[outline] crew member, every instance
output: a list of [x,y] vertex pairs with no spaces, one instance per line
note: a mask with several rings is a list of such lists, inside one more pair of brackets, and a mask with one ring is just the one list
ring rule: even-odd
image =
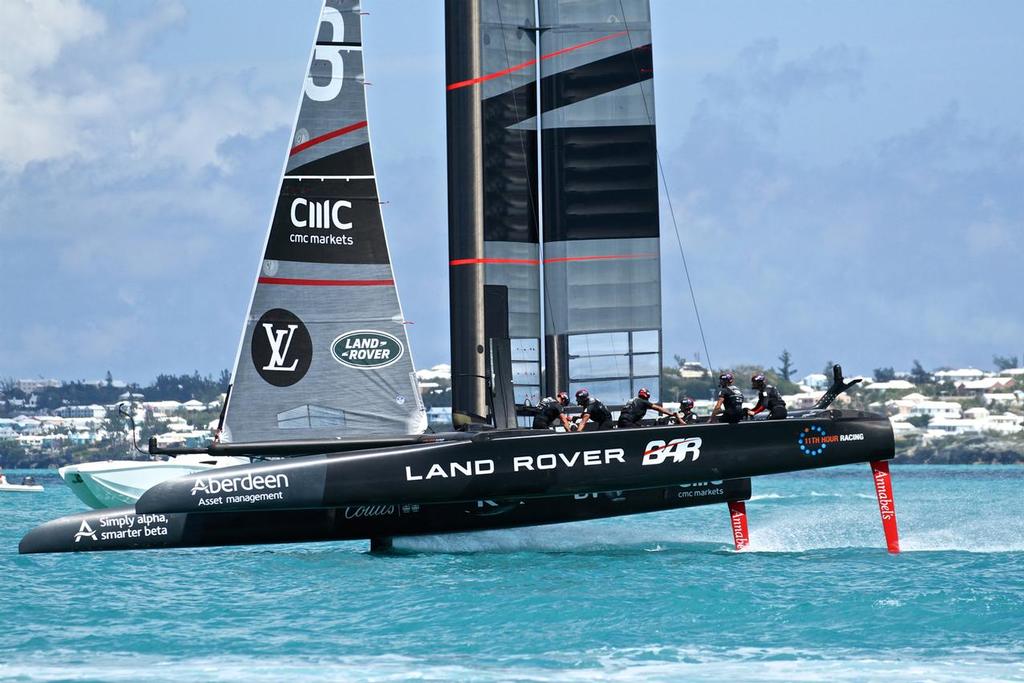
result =
[[680,412],[675,415],[680,424],[695,424],[698,420],[697,415],[693,412],[694,402],[692,398],[684,397],[680,402]]
[[755,415],[767,410],[769,414],[769,420],[785,419],[787,416],[786,405],[776,387],[766,384],[765,374],[758,373],[752,376],[751,387],[759,392],[757,404],[748,414]]
[[651,394],[647,388],[641,388],[638,392],[636,397],[627,402],[623,407],[618,418],[618,428],[632,428],[641,426],[641,422],[648,410],[652,409],[661,414],[668,416],[679,416],[665,409],[660,405],[650,401]]
[[578,427],[578,431],[590,431],[612,429],[613,425],[611,412],[600,400],[591,397],[588,390],[584,388],[577,391],[575,395],[577,404],[584,409]]
[[532,429],[550,429],[560,424],[564,427],[566,431],[570,431],[570,422],[568,418],[564,413],[564,407],[568,406],[569,401],[568,394],[564,391],[560,391],[554,398],[550,397],[546,397],[540,401],[538,408],[539,412],[534,418]]
[[711,415],[711,421],[714,422],[720,413],[723,421],[732,424],[738,423],[744,416],[744,410],[742,406],[744,398],[742,393],[734,384],[734,375],[730,372],[724,372],[719,377],[719,383],[720,389],[719,396]]

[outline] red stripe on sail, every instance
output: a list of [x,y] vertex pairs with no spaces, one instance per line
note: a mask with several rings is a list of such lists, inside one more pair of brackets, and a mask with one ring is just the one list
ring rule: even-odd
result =
[[289,156],[294,155],[318,144],[349,133],[367,126],[367,121],[364,120],[336,130],[323,134],[291,148]]
[[657,258],[659,254],[651,253],[645,253],[641,254],[600,255],[584,256],[560,257],[555,258],[544,259],[544,263],[577,262],[582,261],[605,260],[620,260]]
[[[506,75],[533,65],[537,63],[538,59],[532,59],[508,68],[479,77],[450,84],[446,88],[449,91],[473,85]],[[628,31],[621,31],[575,45],[541,56],[539,60],[546,60],[612,39],[626,35]]]
[[292,286],[392,286],[395,284],[393,279],[371,280],[337,280],[315,279],[284,278],[270,277],[259,277],[257,281],[261,284]]
[[532,259],[518,259],[496,258],[469,258],[467,259],[458,259],[450,261],[450,266],[474,265],[479,264],[501,264],[524,265],[539,265],[540,261]]

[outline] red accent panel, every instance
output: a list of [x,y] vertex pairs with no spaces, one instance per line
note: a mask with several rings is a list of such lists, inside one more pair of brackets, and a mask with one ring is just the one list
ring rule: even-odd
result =
[[734,501],[728,503],[735,549],[738,551],[746,548],[749,544],[749,535],[747,517],[744,501]]
[[888,461],[871,461],[872,474],[888,551],[892,553],[899,553],[900,549],[895,506],[892,484]]
[[642,254],[604,255],[563,257],[544,259],[544,263],[575,262],[582,261],[605,260],[651,259],[659,256],[653,253],[644,253]]
[[258,277],[258,283],[263,284],[294,286],[392,286],[395,284],[393,279],[381,280],[335,280],[313,279],[284,278],[270,277]]
[[525,265],[539,265],[540,261],[531,259],[515,259],[493,258],[471,258],[469,259],[458,259],[450,261],[450,266],[472,265],[481,264],[502,264]]
[[[446,87],[449,91],[473,85],[509,74],[536,64],[538,60],[533,59],[490,74],[450,84]],[[627,31],[621,31],[576,45],[568,47],[540,57],[540,60],[545,60],[618,37],[627,35]]]
[[289,153],[289,157],[318,144],[354,131],[363,128],[367,127],[367,121],[364,120],[350,125],[324,134],[311,139],[292,148]]

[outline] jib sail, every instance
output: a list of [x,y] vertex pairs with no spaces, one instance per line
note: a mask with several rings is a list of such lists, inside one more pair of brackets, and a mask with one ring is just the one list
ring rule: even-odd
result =
[[548,392],[566,388],[571,392],[585,386],[607,403],[623,403],[644,385],[657,397],[661,364],[661,314],[657,167],[649,0],[540,0],[540,75],[546,382]]
[[327,0],[323,6],[279,193],[243,333],[220,440],[240,442],[326,438],[342,435],[416,433],[427,426],[391,265],[379,203],[370,148],[364,88],[360,10],[358,0]]
[[508,334],[511,339],[511,371],[515,404],[537,403],[541,388],[540,275],[537,188],[536,59],[536,12],[534,0],[447,0],[446,5],[450,293],[451,336],[453,375],[453,411],[456,424],[488,419],[492,360],[485,328],[485,285],[507,287]]

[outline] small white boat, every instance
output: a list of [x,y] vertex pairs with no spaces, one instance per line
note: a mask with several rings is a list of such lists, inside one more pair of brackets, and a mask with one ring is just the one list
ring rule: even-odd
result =
[[173,457],[167,460],[147,461],[113,460],[85,463],[58,468],[58,472],[75,495],[89,506],[97,509],[102,508],[132,505],[149,488],[165,481],[208,469],[244,464],[248,463],[250,459],[226,456],[212,456],[204,454],[188,454]]
[[44,489],[42,485],[36,483],[34,478],[30,476],[24,478],[20,484],[16,484],[8,481],[4,475],[0,473],[0,492],[42,492]]

